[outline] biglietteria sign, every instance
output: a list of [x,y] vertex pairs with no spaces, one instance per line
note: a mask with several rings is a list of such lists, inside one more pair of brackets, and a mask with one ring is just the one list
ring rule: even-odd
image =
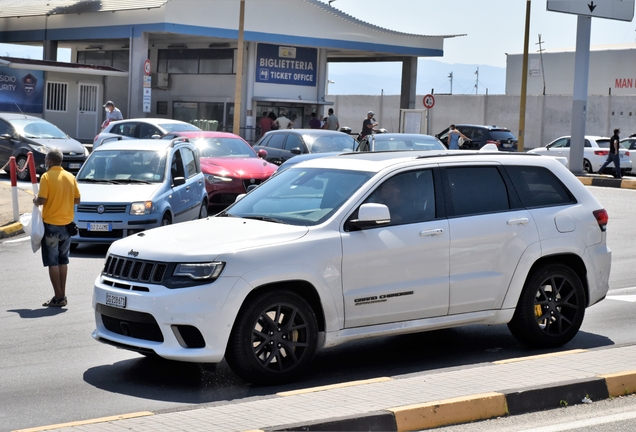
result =
[[276,84],[311,86],[316,86],[317,53],[317,49],[263,44],[258,44],[257,53],[257,61],[256,82]]
[[560,12],[593,17],[627,21],[631,22],[634,15],[634,0],[547,0],[547,10],[551,11]]

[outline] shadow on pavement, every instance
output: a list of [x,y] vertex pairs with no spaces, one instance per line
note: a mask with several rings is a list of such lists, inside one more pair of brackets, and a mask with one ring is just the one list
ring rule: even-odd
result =
[[19,314],[20,318],[29,319],[46,317],[55,316],[67,312],[67,309],[63,308],[55,307],[42,307],[44,308],[32,309],[23,309],[7,310],[7,312],[13,312]]
[[231,371],[225,362],[220,363],[214,372],[208,372],[197,364],[177,362],[142,357],[91,368],[84,373],[84,380],[95,387],[111,392],[147,399],[180,403],[201,404],[255,396],[273,395],[280,392],[366,379],[415,373],[438,373],[447,368],[472,367],[476,364],[576,349],[587,349],[615,344],[609,338],[580,331],[573,341],[561,348],[548,350],[535,350],[520,344],[509,332],[506,325],[491,326],[472,326],[407,335],[386,337],[357,341],[320,351],[308,371],[301,379],[286,385],[266,387],[252,385],[243,381]]

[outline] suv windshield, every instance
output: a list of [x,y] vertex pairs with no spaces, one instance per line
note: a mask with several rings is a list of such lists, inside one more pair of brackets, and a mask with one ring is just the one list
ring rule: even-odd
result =
[[135,150],[110,150],[106,151],[97,151],[92,153],[77,175],[77,181],[100,181],[130,183],[136,182],[141,183],[162,183],[165,175],[166,161],[166,154],[147,150],[143,151]]
[[178,131],[200,131],[201,129],[191,124],[183,122],[184,123],[174,123],[158,124],[159,127],[166,131],[166,133]]
[[343,133],[342,136],[338,135],[326,135],[318,136],[304,135],[304,139],[311,153],[319,153],[344,151],[354,151],[358,143],[351,137]]
[[275,221],[293,225],[316,225],[322,222],[332,215],[345,201],[367,181],[371,178],[372,174],[367,172],[317,168],[309,169],[294,168],[285,171],[267,181],[228,209],[225,215],[248,218],[256,218]]
[[194,142],[199,151],[200,157],[214,157],[212,158],[225,157],[258,158],[253,149],[248,144],[237,138],[197,138]]

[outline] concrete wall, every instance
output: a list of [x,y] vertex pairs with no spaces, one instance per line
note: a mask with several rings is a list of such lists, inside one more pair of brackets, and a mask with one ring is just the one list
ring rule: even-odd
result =
[[[435,106],[429,111],[429,133],[433,135],[440,132],[452,123],[468,123],[508,127],[517,137],[519,133],[519,96],[497,95],[435,95]],[[557,95],[536,95],[526,97],[526,128],[524,146],[526,150],[542,146],[561,136],[571,134],[571,118],[572,100],[571,96]],[[334,110],[339,119],[341,126],[351,127],[354,133],[359,131],[368,110],[373,110],[381,127],[393,132],[399,132],[399,96],[334,95],[328,96],[327,100],[334,102]],[[586,123],[586,134],[609,136],[614,128],[621,128],[623,138],[636,132],[636,96],[588,96]],[[419,95],[415,100],[422,101],[424,95]],[[419,108],[424,108],[419,101]]]

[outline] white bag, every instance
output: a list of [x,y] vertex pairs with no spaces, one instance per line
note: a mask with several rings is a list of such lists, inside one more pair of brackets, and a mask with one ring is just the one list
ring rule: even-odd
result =
[[458,139],[458,147],[461,148],[464,143],[464,139],[461,135]]
[[32,213],[26,213],[20,216],[20,223],[22,224],[24,232],[30,236],[32,249],[34,253],[40,249],[42,240],[45,232],[40,210],[39,206],[34,205]]

